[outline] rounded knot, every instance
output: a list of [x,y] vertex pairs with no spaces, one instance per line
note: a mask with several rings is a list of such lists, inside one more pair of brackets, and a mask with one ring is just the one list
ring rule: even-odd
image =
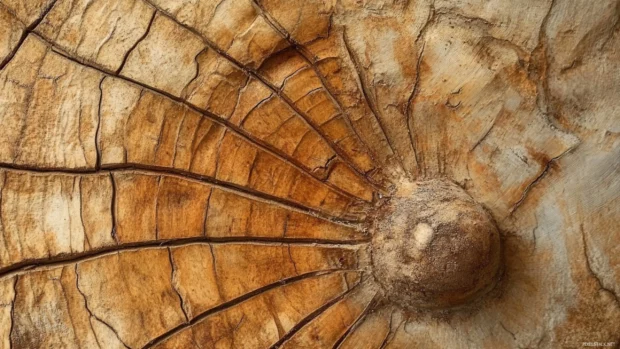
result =
[[415,183],[406,197],[394,197],[380,209],[371,229],[373,234],[372,247],[373,274],[392,301],[407,309],[432,308],[448,308],[463,304],[486,292],[494,285],[500,271],[500,236],[496,225],[489,213],[456,184],[440,180],[431,180]]

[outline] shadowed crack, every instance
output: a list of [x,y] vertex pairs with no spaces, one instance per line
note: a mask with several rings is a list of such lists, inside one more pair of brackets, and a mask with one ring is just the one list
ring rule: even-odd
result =
[[517,339],[515,333],[511,331],[500,321],[499,323],[503,330],[510,334],[513,339],[514,340],[516,341]]
[[335,349],[339,348],[344,341],[349,335],[351,333],[363,322],[371,310],[374,309],[377,304],[378,297],[379,293],[377,292],[373,297],[371,301],[357,318],[348,328],[337,340],[331,349]]
[[153,23],[158,12],[156,9],[153,9],[153,13],[146,29],[143,35],[137,40],[136,41],[125,54],[118,69],[115,71],[115,75],[119,75],[122,70],[124,67],[130,55],[139,44],[146,38],[150,31]]
[[180,307],[185,317],[187,323],[189,321],[189,317],[187,313],[185,303],[183,298],[179,292],[179,291],[175,285],[174,278],[175,280],[176,267],[173,259],[172,252],[170,247],[166,248],[168,249],[169,260],[171,267],[171,287],[177,295],[179,299],[180,305]]
[[394,314],[394,310],[391,311],[388,327],[388,330],[385,335],[383,340],[379,348],[380,349],[381,349],[385,348],[389,341],[390,337],[391,333],[392,335],[393,320]]
[[303,328],[324,312],[331,307],[343,299],[353,291],[359,287],[361,283],[357,283],[353,288],[347,290],[335,298],[326,303],[314,311],[299,322],[288,332],[278,340],[275,344],[270,347],[270,349],[275,349],[279,348],[283,345],[297,333]]
[[[112,177],[113,198],[112,205],[114,206],[116,188],[112,174],[119,172],[137,172],[153,175],[162,175],[181,178],[187,180],[193,180],[209,184],[214,188],[220,189],[257,200],[281,206],[286,209],[318,217],[333,223],[357,229],[361,229],[361,221],[336,217],[326,212],[306,206],[297,202],[274,196],[242,186],[236,185],[232,183],[221,181],[214,178],[178,169],[158,166],[154,166],[138,164],[125,164],[105,165],[100,171],[93,169],[76,169],[42,168],[10,164],[4,163],[0,163],[0,169],[28,172],[43,174],[59,174],[84,175],[102,173],[109,173]],[[115,207],[112,207],[112,212],[114,212]]]
[[[204,117],[210,121],[223,127],[237,136],[251,144],[259,150],[263,151],[288,164],[301,172],[306,174],[320,184],[328,187],[343,196],[355,200],[359,198],[335,185],[328,181],[324,181],[299,161],[285,154],[280,150],[264,141],[253,136],[253,135],[228,121],[207,110],[194,105],[181,98],[167,92],[145,84],[131,78],[121,75],[117,75],[108,69],[88,62],[78,57],[74,57],[53,43],[33,32],[32,35],[52,49],[53,52],[79,65],[93,69],[105,75],[114,77],[137,87],[167,98],[177,103],[181,104]],[[366,177],[360,177],[375,189],[380,190],[371,183],[370,183]]]
[[299,275],[298,268],[297,270],[297,265],[293,257],[292,256],[291,250],[291,246],[289,243],[287,250],[288,250],[288,254],[290,261],[293,265],[294,269],[296,275]]
[[17,286],[19,278],[19,276],[15,276],[15,280],[13,285],[13,289],[14,293],[13,300],[11,304],[10,320],[9,339],[9,349],[13,349],[13,343],[11,339],[15,325],[15,309],[16,305],[15,303],[17,299]]
[[393,312],[390,319],[390,329],[384,340],[384,341],[379,349],[383,349],[387,347],[392,341],[401,327],[406,333],[405,326],[408,320],[408,318],[406,318],[402,319],[400,323],[395,328],[391,327],[393,326],[393,318],[394,312]]
[[582,224],[580,224],[580,229],[582,240],[583,246],[583,250],[585,261],[586,268],[588,272],[596,281],[598,285],[600,290],[607,293],[612,296],[617,306],[620,308],[620,297],[616,294],[614,290],[605,286],[603,282],[597,273],[593,269],[590,261],[589,250],[587,242],[586,234]]
[[268,88],[278,95],[283,102],[294,111],[297,116],[309,127],[317,133],[342,160],[345,164],[355,172],[369,185],[376,189],[381,189],[367,177],[366,177],[362,171],[354,165],[348,157],[346,157],[340,147],[328,138],[324,132],[316,125],[310,121],[310,118],[293,103],[287,96],[283,95],[277,87],[272,84],[250,67],[241,63],[241,62],[231,56],[197,30],[183,23],[166,11],[159,7],[150,0],[144,1],[156,9],[159,13],[173,21],[174,23],[187,30],[202,40],[204,44],[216,52],[235,66],[243,71],[247,75],[259,81]]
[[101,169],[101,160],[102,156],[100,147],[99,146],[100,142],[101,124],[102,124],[101,119],[101,109],[103,98],[103,89],[102,85],[107,76],[104,76],[101,80],[99,84],[99,93],[100,93],[98,106],[97,113],[97,125],[94,139],[97,158],[96,163],[95,169]]
[[[25,27],[19,40],[15,47],[11,51],[0,64],[0,71],[2,71],[7,64],[11,61],[19,50],[29,34],[37,27],[52,9],[58,0],[54,0],[45,10],[39,18],[38,18],[29,25]],[[11,11],[7,11],[13,16],[16,16]],[[15,17],[20,23],[25,24],[16,17]]]
[[[412,106],[419,91],[420,77],[420,68],[423,57],[426,44],[423,43],[419,56],[416,63],[416,77],[412,91],[408,99],[405,111],[406,122],[415,159],[418,172],[422,172],[418,151],[416,145],[416,135],[415,131],[412,127],[413,118],[412,111]],[[433,17],[430,17],[427,23],[431,21]]]
[[78,292],[83,297],[84,301],[84,305],[86,310],[89,314],[91,318],[95,318],[98,321],[103,324],[111,330],[115,335],[119,341],[125,348],[130,349],[130,348],[120,337],[117,331],[111,325],[107,323],[97,316],[93,314],[93,313],[89,307],[87,297],[82,291],[79,286],[79,278],[80,278],[78,270],[78,264],[75,265],[76,284],[76,288]]
[[575,149],[576,149],[579,144],[572,146],[563,152],[559,155],[549,160],[540,174],[529,184],[526,187],[520,198],[513,206],[510,210],[510,216],[512,216],[516,210],[518,208],[522,205],[531,189],[535,186],[546,176],[550,169],[553,163],[557,162],[561,158],[570,153]]
[[17,263],[6,267],[0,268],[0,280],[14,275],[39,269],[63,266],[88,260],[93,259],[120,252],[141,249],[191,245],[200,243],[205,244],[236,244],[240,243],[251,244],[258,246],[280,246],[283,244],[289,244],[307,246],[314,246],[318,245],[345,249],[354,247],[357,245],[362,246],[369,241],[359,242],[332,242],[324,240],[308,239],[268,238],[249,238],[245,237],[229,238],[220,238],[195,237],[170,240],[157,240],[108,246],[97,249],[69,255],[60,254],[52,258],[48,258],[32,259]]
[[[276,288],[312,277],[326,275],[338,271],[347,271],[345,270],[322,270],[324,271],[319,271],[307,273],[293,277],[284,279],[262,287],[238,297],[223,303],[196,316],[188,322],[171,329],[160,336],[152,340],[143,347],[145,349],[154,347],[168,339],[208,317],[232,307],[247,300],[270,290]],[[317,315],[350,292],[351,291],[346,291],[345,293],[328,303],[316,311]],[[298,324],[306,324],[303,321]]]

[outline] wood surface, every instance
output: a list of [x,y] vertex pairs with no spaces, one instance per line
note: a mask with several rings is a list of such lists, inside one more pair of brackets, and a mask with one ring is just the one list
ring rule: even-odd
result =
[[[0,349],[45,348],[579,348],[591,342],[620,345],[620,0],[194,0],[0,0]],[[373,277],[370,224],[385,201],[405,194],[412,182],[435,178],[452,180],[488,210],[501,231],[503,275],[494,290],[464,309],[447,312],[411,312],[391,303]]]

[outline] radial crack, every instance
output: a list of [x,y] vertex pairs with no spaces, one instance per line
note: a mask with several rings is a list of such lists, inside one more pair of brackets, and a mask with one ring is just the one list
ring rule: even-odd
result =
[[249,76],[259,81],[265,86],[279,96],[281,100],[287,104],[305,124],[315,131],[330,147],[336,153],[342,158],[343,162],[355,172],[359,174],[362,179],[375,189],[380,189],[371,181],[351,162],[349,158],[342,155],[342,150],[326,137],[325,133],[321,131],[318,127],[309,121],[309,117],[298,108],[294,104],[291,100],[284,95],[280,93],[278,88],[267,81],[253,69],[243,64],[228,54],[197,30],[183,23],[166,11],[153,4],[151,0],[144,0],[149,4],[158,10],[161,14],[165,16],[181,27],[189,31],[202,40],[206,45],[235,66],[245,72]]
[[11,339],[15,325],[15,309],[16,305],[15,303],[17,299],[17,286],[19,278],[19,276],[15,276],[15,280],[13,285],[13,289],[14,293],[13,300],[11,306],[10,318],[11,324],[10,322],[9,337],[9,349],[12,349],[13,345],[13,343]]
[[376,292],[371,301],[355,320],[347,329],[337,340],[332,347],[332,349],[338,349],[341,345],[349,335],[351,333],[363,322],[371,310],[375,307],[377,303],[377,298],[380,292]]
[[573,151],[579,144],[571,147],[566,150],[559,155],[549,160],[546,164],[543,170],[531,183],[527,185],[521,197],[513,206],[510,210],[510,216],[512,216],[516,210],[518,208],[522,205],[531,189],[535,186],[546,176],[550,169],[553,163],[560,159],[567,154]]
[[587,242],[586,234],[582,223],[579,228],[581,233],[583,248],[583,256],[584,254],[586,268],[588,272],[596,281],[599,287],[599,290],[609,294],[613,298],[616,304],[620,309],[620,298],[618,294],[612,289],[605,286],[603,282],[597,273],[593,269],[590,261],[589,250]]
[[361,284],[359,282],[358,284],[342,293],[337,297],[331,300],[320,307],[311,313],[300,321],[288,332],[282,337],[273,345],[269,349],[275,349],[279,348],[286,342],[291,338],[298,332],[312,321],[332,306],[337,303],[349,294]]
[[[254,5],[256,6],[262,16],[273,29],[289,42],[289,43],[311,67],[321,82],[323,88],[329,96],[331,101],[335,104],[342,115],[346,115],[347,117],[343,118],[349,127],[367,150],[371,149],[360,136],[351,122],[351,116],[346,112],[341,104],[334,96],[333,92],[330,90],[329,85],[315,63],[309,56],[304,46],[296,41],[294,39],[264,8],[257,0],[253,0]],[[382,124],[378,118],[374,110],[371,109],[373,112],[378,124],[390,147],[390,149],[394,154],[394,150]],[[357,66],[355,66],[358,76],[360,84],[365,97],[370,107],[370,101],[365,94],[361,81],[361,77]],[[351,163],[350,165],[371,184],[373,184],[367,176]],[[375,161],[376,155],[368,151],[369,156]],[[354,65],[356,63],[353,57],[352,58]],[[330,30],[331,28],[331,19],[330,21]]]
[[260,246],[280,246],[283,244],[291,244],[303,246],[315,246],[317,245],[338,248],[351,248],[357,246],[361,246],[368,243],[367,241],[354,243],[349,241],[339,242],[335,242],[323,240],[309,239],[273,238],[259,238],[237,237],[223,238],[193,237],[191,238],[186,238],[163,240],[156,240],[130,243],[108,246],[97,249],[69,255],[60,255],[59,256],[28,260],[0,268],[0,280],[15,275],[36,270],[68,265],[105,256],[114,254],[125,251],[130,251],[140,249],[147,249],[198,244],[211,244],[209,245],[242,243]]
[[275,282],[259,288],[231,300],[227,301],[196,316],[188,322],[171,329],[165,333],[147,343],[144,347],[144,349],[155,347],[167,339],[172,337],[185,329],[190,327],[208,317],[232,307],[249,299],[275,288],[281,287],[285,285],[306,279],[311,277],[330,274],[338,270],[325,270],[323,271],[319,271],[307,273]]
[[[237,136],[252,144],[259,149],[290,165],[301,172],[305,173],[317,182],[337,192],[342,195],[352,199],[357,199],[357,197],[328,181],[323,181],[297,160],[292,158],[280,151],[280,150],[253,136],[251,134],[214,114],[205,109],[200,108],[182,99],[171,94],[122,75],[116,76],[114,72],[99,66],[93,65],[86,61],[72,56],[51,42],[35,33],[31,33],[41,41],[51,47],[53,52],[77,64],[96,70],[105,75],[111,76],[137,86],[141,88],[165,97],[173,101],[183,105],[214,123],[222,126]],[[368,183],[372,186],[374,184]]]
[[189,318],[184,300],[179,291],[175,285],[174,278],[175,280],[176,267],[172,254],[171,248],[169,247],[166,249],[168,250],[169,260],[171,267],[171,286],[174,291],[177,295],[179,299],[180,305],[180,307],[185,317],[186,321],[187,322],[188,322],[190,318]]
[[79,278],[80,278],[78,270],[78,264],[76,264],[74,269],[76,277],[76,288],[78,292],[83,297],[84,301],[85,310],[89,313],[90,317],[95,319],[110,329],[115,335],[119,341],[125,348],[130,349],[130,348],[120,337],[116,329],[106,322],[94,314],[89,307],[87,297],[82,291],[79,286]]
[[403,156],[396,151],[396,148],[393,144],[391,138],[387,134],[386,128],[382,120],[379,116],[380,114],[378,109],[372,99],[369,97],[370,93],[364,81],[360,63],[357,59],[350,46],[346,34],[346,30],[343,30],[342,35],[343,43],[348,55],[354,66],[358,81],[360,90],[365,100],[374,116],[381,131],[385,137],[392,153],[395,154],[400,165],[403,170],[410,175],[406,169],[403,160]]

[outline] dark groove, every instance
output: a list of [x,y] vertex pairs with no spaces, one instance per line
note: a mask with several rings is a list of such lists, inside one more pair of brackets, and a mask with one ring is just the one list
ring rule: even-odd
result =
[[16,276],[15,279],[13,286],[14,293],[13,300],[11,306],[10,319],[11,321],[9,333],[9,349],[13,349],[13,343],[11,339],[15,325],[15,303],[17,299],[17,284],[20,276]]
[[168,331],[152,340],[145,345],[143,349],[151,348],[161,343],[167,339],[172,337],[176,334],[189,327],[214,314],[232,307],[255,296],[259,295],[272,289],[303,280],[308,278],[330,274],[339,271],[347,271],[345,270],[325,270],[321,271],[311,272],[278,281],[274,283],[264,286],[238,297],[223,303],[200,314],[187,323],[182,324]]
[[[306,214],[317,217],[330,222],[350,227],[358,227],[361,221],[352,220],[331,216],[329,212],[325,212],[299,203],[231,183],[222,181],[211,177],[173,168],[139,164],[122,164],[106,165],[100,170],[85,168],[65,169],[67,168],[43,168],[3,163],[0,163],[0,169],[47,174],[81,175],[102,173],[102,171],[106,171],[110,173],[117,172],[123,172],[140,171],[148,174],[172,176],[180,177],[185,180],[190,179],[209,184],[215,187],[231,192],[240,193],[253,199],[283,206],[287,209],[294,209]],[[114,181],[113,188],[115,192]]]
[[167,250],[168,252],[169,260],[171,267],[171,287],[177,296],[179,300],[179,304],[182,311],[186,320],[186,322],[189,322],[189,317],[186,311],[185,307],[185,303],[183,298],[176,287],[174,283],[174,278],[176,270],[175,264],[173,259],[172,252],[170,247],[168,247]]
[[112,173],[112,172],[109,173],[111,184],[111,190],[112,188],[111,199],[110,208],[112,224],[111,236],[117,245],[118,244],[116,228],[116,221],[117,223],[116,214],[116,191],[117,191],[115,179]]
[[[0,71],[2,71],[7,64],[12,60],[28,36],[42,21],[56,4],[57,0],[53,0],[47,9],[42,13],[41,17],[38,18],[29,25],[24,28],[21,36],[17,44],[9,54],[0,64]],[[25,24],[21,20],[14,15],[11,11],[6,11],[16,18],[20,23]]]
[[576,149],[579,143],[571,147],[566,150],[559,155],[555,157],[550,159],[545,165],[543,169],[539,175],[530,183],[527,186],[522,194],[521,198],[514,204],[510,210],[509,216],[512,216],[516,210],[520,207],[527,197],[531,189],[535,186],[541,181],[542,181],[549,171],[552,164],[556,162],[564,156],[570,153],[575,149]]
[[[272,28],[282,36],[309,65],[314,71],[316,75],[319,79],[324,89],[332,101],[338,108],[346,123],[360,141],[366,148],[373,161],[378,161],[375,157],[379,154],[374,154],[370,151],[370,147],[366,143],[359,135],[351,122],[351,118],[336,98],[328,87],[328,84],[316,65],[309,57],[304,46],[300,43],[293,39],[283,26],[280,25],[257,0],[252,0],[253,4],[258,8],[262,16]],[[376,189],[381,189],[379,184],[374,182],[351,162],[352,163],[348,165],[352,168],[365,179],[370,184]],[[389,139],[381,123],[375,113],[375,117],[392,151],[395,154]],[[341,156],[342,158],[346,158],[346,154]],[[366,98],[369,104],[370,106],[370,101]],[[330,19],[330,28],[331,26],[331,17]],[[371,107],[371,111],[375,112]]]
[[254,146],[258,149],[266,152],[312,178],[317,182],[350,199],[360,200],[360,198],[320,178],[297,160],[289,157],[277,149],[247,132],[232,124],[228,121],[207,110],[198,107],[180,98],[162,90],[149,86],[131,78],[120,75],[115,75],[115,73],[105,68],[90,63],[85,60],[72,56],[51,42],[42,37],[36,33],[32,32],[31,34],[36,37],[51,48],[53,52],[77,64],[96,70],[101,73],[127,82],[137,86],[142,89],[165,97],[184,106],[201,115],[210,121],[219,125],[225,128]]
[[132,250],[141,249],[163,247],[176,247],[200,243],[205,244],[242,244],[273,245],[277,246],[282,244],[305,245],[311,244],[329,247],[342,248],[359,245],[367,244],[370,240],[351,240],[347,241],[304,238],[300,239],[294,238],[271,238],[249,237],[205,237],[202,236],[189,238],[156,240],[127,243],[119,245],[111,245],[88,251],[70,254],[61,254],[52,258],[43,258],[26,260],[6,267],[0,268],[0,280],[10,275],[39,268],[60,266],[75,263],[109,254]]
[[344,156],[342,150],[323,133],[319,127],[310,122],[308,117],[299,109],[295,105],[289,98],[282,94],[274,85],[269,82],[254,70],[238,61],[220,48],[202,34],[195,29],[181,22],[166,11],[153,4],[151,0],[143,0],[147,3],[157,9],[160,13],[173,21],[178,25],[189,31],[201,39],[205,44],[245,73],[259,81],[271,90],[295,112],[300,119],[318,134],[343,161],[346,166],[350,168],[356,173],[368,184],[376,190],[380,190],[365,174],[355,167],[348,157]]
[[[84,300],[84,307],[91,317],[95,318],[98,321],[110,329],[116,336],[119,341],[125,348],[130,349],[130,348],[120,337],[116,329],[100,318],[94,314],[93,314],[88,305],[87,297],[86,296],[79,287],[79,277],[78,266],[76,263],[74,270],[76,278],[76,288],[78,292]],[[96,333],[95,338],[97,339]],[[91,325],[92,328],[92,322]],[[94,335],[94,329],[93,332]],[[89,321],[90,323],[90,318]]]
[[381,349],[383,349],[387,347],[393,340],[401,327],[402,325],[403,331],[405,331],[405,327],[409,319],[410,318],[407,318],[403,319],[399,325],[394,329],[392,329],[393,316],[393,312],[390,318],[390,328],[380,348]]
[[100,170],[101,166],[102,156],[100,147],[99,146],[101,123],[101,109],[103,98],[103,90],[102,86],[104,81],[108,76],[104,76],[101,80],[99,84],[99,90],[100,94],[98,106],[97,118],[98,118],[97,122],[97,126],[94,139],[97,158],[96,159],[96,164],[95,168]]
[[119,75],[122,70],[124,67],[129,57],[129,56],[138,45],[140,43],[144,40],[149,33],[158,11],[155,9],[153,9],[153,14],[144,33],[130,48],[125,54],[118,69],[115,71],[115,75]]
[[392,152],[396,157],[403,171],[407,173],[409,172],[405,166],[403,160],[405,156],[401,157],[401,156],[392,143],[391,139],[388,135],[386,131],[385,127],[379,115],[379,111],[369,97],[370,92],[364,82],[360,67],[361,65],[357,60],[355,56],[348,43],[346,36],[346,32],[347,31],[343,30],[343,42],[349,56],[352,62],[359,80],[361,92],[376,120],[381,130],[385,136],[387,142]]
[[408,129],[411,143],[418,172],[418,174],[422,172],[417,148],[416,147],[415,132],[412,128],[411,125],[413,117],[411,114],[411,108],[419,91],[420,77],[420,68],[425,48],[426,43],[424,43],[421,49],[421,51],[416,64],[416,77],[412,91],[407,103],[405,115],[406,121],[405,119]]
[[351,333],[363,322],[369,313],[375,306],[377,302],[378,293],[377,292],[371,301],[364,310],[358,317],[351,325],[333,345],[332,349],[338,349],[344,341],[349,335]]
[[271,349],[278,349],[297,333],[304,327],[320,315],[325,311],[343,299],[358,287],[360,287],[361,281],[354,286],[354,287],[347,290],[337,297],[331,300],[323,305],[307,316],[299,322],[288,332],[282,337],[276,343],[269,348]]
[[384,349],[387,345],[390,339],[390,335],[392,334],[393,319],[394,311],[393,309],[390,315],[390,318],[388,327],[388,331],[387,331],[383,340],[379,348],[380,349]]

